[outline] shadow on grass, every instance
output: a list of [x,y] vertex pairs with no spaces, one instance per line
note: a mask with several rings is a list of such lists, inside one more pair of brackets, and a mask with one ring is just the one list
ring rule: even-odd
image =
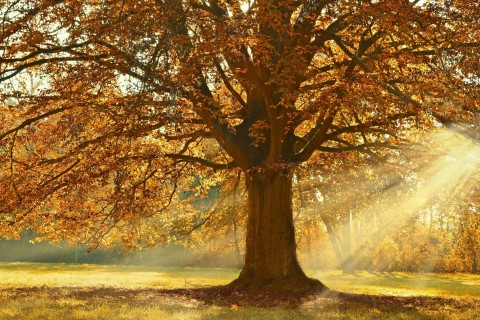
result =
[[[415,319],[425,320],[432,319],[478,319],[478,311],[480,307],[480,300],[461,300],[432,297],[408,297],[360,294],[354,294],[332,291],[325,295],[308,292],[290,294],[286,293],[245,291],[237,292],[228,287],[222,286],[213,287],[168,289],[150,288],[76,287],[43,287],[8,288],[0,289],[0,318],[13,320],[34,319],[95,319],[108,320],[120,318],[125,319],[177,319],[218,320],[230,319],[243,320],[283,319],[296,320],[365,320],[380,319],[384,320]],[[35,317],[25,317],[30,313],[35,313]],[[8,317],[4,315],[9,312],[13,315]]]
[[163,289],[123,289],[108,287],[43,287],[6,288],[0,290],[0,296],[12,299],[46,295],[51,299],[62,298],[70,298],[80,300],[107,300],[110,304],[118,302],[137,305],[174,304],[194,304],[198,306],[224,306],[231,307],[244,306],[265,308],[278,307],[293,308],[314,308],[325,309],[332,308],[337,310],[358,309],[372,309],[394,311],[404,311],[420,309],[436,309],[448,306],[450,310],[464,310],[472,308],[480,308],[480,300],[460,300],[452,298],[417,296],[401,296],[357,294],[333,291],[326,293],[305,292],[285,293],[258,291],[235,291],[230,287],[222,286],[195,288]]

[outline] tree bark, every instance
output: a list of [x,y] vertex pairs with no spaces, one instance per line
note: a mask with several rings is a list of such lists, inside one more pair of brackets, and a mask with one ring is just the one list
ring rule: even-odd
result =
[[340,245],[340,242],[336,234],[332,224],[329,218],[328,219],[325,215],[321,215],[323,221],[325,226],[331,243],[338,261],[340,266],[343,260],[343,253],[342,249]]
[[241,256],[240,247],[238,239],[237,224],[236,219],[237,218],[233,217],[233,225],[235,250],[237,262],[237,268],[240,269],[243,267],[243,262]]
[[298,291],[309,290],[322,291],[328,289],[319,281],[307,277],[299,265],[296,254],[296,247],[292,207],[292,175],[290,171],[261,169],[255,172],[247,172],[246,177],[248,192],[248,212],[245,259],[245,264],[238,278],[230,284],[237,290],[248,289],[255,289],[285,291]]
[[343,274],[354,274],[355,271],[353,258],[352,253],[352,213],[348,211],[347,217],[342,229],[342,242],[343,260],[340,261]]
[[472,266],[472,272],[473,274],[477,274],[478,272],[477,255],[475,248],[471,251],[473,252],[472,259],[473,257]]

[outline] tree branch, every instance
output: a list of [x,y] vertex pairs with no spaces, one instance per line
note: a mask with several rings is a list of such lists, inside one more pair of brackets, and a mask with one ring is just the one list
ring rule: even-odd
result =
[[183,161],[191,163],[196,163],[203,166],[209,167],[216,170],[231,169],[237,167],[238,167],[235,162],[236,161],[232,161],[228,163],[215,163],[202,158],[198,158],[198,157],[180,154],[175,154],[169,153],[171,154],[166,154],[163,156],[173,159],[183,160]]
[[22,129],[36,122],[37,121],[45,118],[55,114],[60,113],[66,110],[73,108],[73,106],[67,106],[63,107],[60,107],[62,108],[52,110],[37,116],[26,120],[16,127],[7,131],[2,134],[0,134],[0,141],[4,139],[5,137]]
[[293,156],[293,162],[301,162],[305,161],[309,159],[313,153],[325,140],[328,131],[333,121],[338,110],[336,109],[332,111],[305,136],[311,136],[305,145],[298,153]]

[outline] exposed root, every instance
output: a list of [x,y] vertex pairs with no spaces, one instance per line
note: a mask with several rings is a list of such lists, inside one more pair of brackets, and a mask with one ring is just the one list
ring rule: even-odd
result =
[[235,291],[256,291],[294,293],[306,293],[327,294],[330,290],[322,283],[316,279],[309,278],[305,276],[298,276],[296,277],[288,277],[269,280],[259,280],[254,278],[244,277],[239,277],[228,285],[228,287]]

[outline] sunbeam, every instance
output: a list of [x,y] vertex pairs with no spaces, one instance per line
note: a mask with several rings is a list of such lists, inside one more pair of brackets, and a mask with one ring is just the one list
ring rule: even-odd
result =
[[[318,216],[326,223],[331,244],[337,252],[338,264],[345,270],[354,270],[367,253],[377,252],[377,261],[363,262],[364,266],[373,263],[376,270],[389,270],[396,257],[394,244],[389,237],[393,237],[396,233],[407,229],[418,220],[422,210],[430,210],[429,219],[448,210],[450,205],[456,201],[461,201],[463,196],[469,193],[474,186],[473,179],[480,165],[480,148],[476,142],[454,132],[440,129],[424,136],[422,140],[428,143],[416,148],[414,154],[408,149],[409,157],[402,169],[408,164],[408,169],[393,173],[391,164],[383,164],[372,169],[379,178],[372,182],[345,181],[338,189],[342,191],[340,195],[341,199],[329,197],[316,197],[316,202],[311,203],[304,211]],[[435,256],[417,257],[423,262],[422,271],[433,271],[437,262]],[[309,191],[327,195],[332,192],[316,186]],[[336,234],[331,230],[332,226],[327,225],[337,223]],[[433,231],[430,240],[435,247],[436,241]],[[318,259],[314,254],[305,260],[313,260]],[[328,215],[334,216],[333,221],[328,221]],[[309,250],[316,253],[320,250]]]

